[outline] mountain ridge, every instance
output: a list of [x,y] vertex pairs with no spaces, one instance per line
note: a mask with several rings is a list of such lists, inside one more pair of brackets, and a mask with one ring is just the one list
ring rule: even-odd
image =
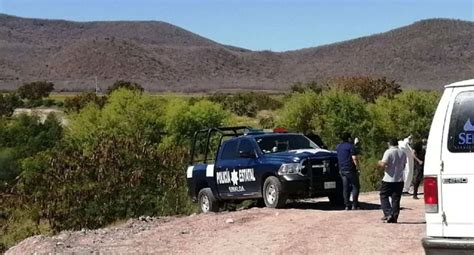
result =
[[398,81],[405,87],[428,89],[438,89],[444,84],[474,77],[474,22],[448,19],[428,19],[385,32],[335,43],[285,52],[257,51],[221,44],[171,24],[159,21],[100,21],[82,22],[58,20],[29,19],[0,14],[0,89],[13,89],[25,82],[37,80],[48,80],[54,82],[58,90],[77,91],[90,90],[95,87],[94,81],[97,76],[100,87],[106,87],[119,79],[133,80],[141,84],[149,91],[178,91],[185,92],[208,91],[223,89],[247,89],[286,90],[293,82],[304,82],[340,76],[382,76]]

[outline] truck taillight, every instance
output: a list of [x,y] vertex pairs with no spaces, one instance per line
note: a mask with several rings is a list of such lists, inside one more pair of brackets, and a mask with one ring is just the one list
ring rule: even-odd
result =
[[425,212],[427,213],[437,213],[438,211],[438,193],[437,176],[426,176],[424,179],[424,190]]

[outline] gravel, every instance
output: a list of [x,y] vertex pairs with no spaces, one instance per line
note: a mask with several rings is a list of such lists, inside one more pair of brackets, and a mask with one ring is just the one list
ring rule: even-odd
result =
[[326,199],[316,199],[290,203],[287,208],[278,210],[266,208],[252,208],[240,211],[191,215],[186,217],[170,217],[158,218],[143,216],[136,219],[131,219],[119,226],[94,230],[64,231],[53,237],[39,236],[30,237],[8,250],[5,254],[62,253],[122,253],[209,254],[359,254],[424,254],[421,244],[421,239],[425,234],[424,209],[423,200],[414,200],[410,197],[402,197],[402,209],[398,224],[387,224],[380,221],[382,214],[379,208],[378,194],[374,192],[361,194],[362,210],[348,211],[332,207]]

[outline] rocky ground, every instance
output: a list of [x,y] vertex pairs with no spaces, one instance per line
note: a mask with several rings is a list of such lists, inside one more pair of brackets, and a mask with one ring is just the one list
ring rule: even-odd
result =
[[97,230],[65,231],[53,237],[39,236],[30,237],[8,250],[6,254],[60,253],[133,253],[184,254],[424,254],[420,240],[425,234],[424,209],[423,200],[414,200],[410,197],[403,197],[401,215],[397,224],[382,223],[377,192],[361,194],[362,210],[354,211],[346,211],[330,206],[326,198],[291,203],[284,209],[253,208],[240,211],[193,215],[185,217],[167,217],[163,218],[141,217],[137,219],[131,219],[125,223]]

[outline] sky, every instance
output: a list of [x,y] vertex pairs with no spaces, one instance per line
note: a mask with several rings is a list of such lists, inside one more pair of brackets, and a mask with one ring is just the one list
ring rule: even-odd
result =
[[383,32],[424,19],[435,18],[449,18],[474,21],[474,0],[315,0],[122,0],[0,0],[0,13],[32,18],[63,19],[77,21],[128,20],[151,20],[164,21],[183,28],[220,43],[255,50],[285,51],[318,46]]

